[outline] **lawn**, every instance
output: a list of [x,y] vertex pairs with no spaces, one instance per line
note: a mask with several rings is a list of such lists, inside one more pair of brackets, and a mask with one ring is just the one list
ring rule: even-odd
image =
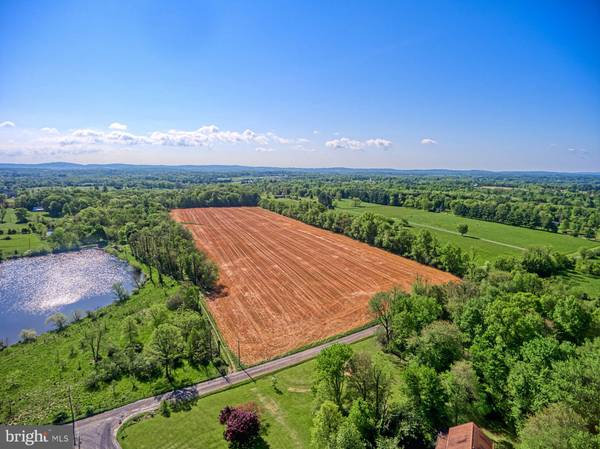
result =
[[[5,257],[16,255],[21,255],[28,250],[49,249],[47,243],[42,240],[38,234],[31,233],[29,234],[20,234],[21,228],[27,228],[29,224],[17,224],[15,214],[13,208],[7,208],[4,222],[0,224],[0,230],[4,231],[4,234],[0,235],[0,253]],[[29,212],[29,220],[34,221],[44,213],[35,213]],[[13,229],[17,230],[17,234],[8,236],[8,229]],[[5,239],[10,236],[10,239]]]
[[72,389],[75,412],[78,417],[123,405],[132,401],[170,390],[174,387],[188,385],[218,375],[214,366],[196,369],[185,362],[175,370],[175,380],[173,386],[162,376],[144,383],[127,376],[92,391],[85,388],[85,380],[94,370],[89,349],[82,342],[85,331],[93,325],[104,327],[105,335],[102,340],[101,353],[105,358],[109,345],[120,346],[122,333],[121,324],[126,316],[139,317],[141,322],[139,326],[140,341],[147,342],[154,328],[146,309],[155,304],[164,304],[166,298],[178,288],[174,282],[167,280],[168,286],[156,287],[149,282],[124,303],[110,305],[99,309],[99,316],[94,324],[89,317],[70,325],[60,332],[52,332],[40,335],[34,343],[16,344],[0,352],[0,422],[8,423],[31,424],[49,423],[61,412],[68,412],[68,386]]
[[[358,214],[368,211],[393,218],[399,218],[407,220],[412,227],[428,229],[443,243],[451,242],[465,250],[474,252],[478,261],[483,262],[504,255],[518,255],[528,248],[538,246],[546,246],[565,254],[571,254],[583,247],[590,248],[600,246],[600,242],[593,241],[566,235],[490,222],[460,217],[449,213],[436,213],[410,208],[363,203],[358,207],[354,207],[352,200],[341,200],[336,202],[336,208],[349,213]],[[469,229],[467,236],[463,237],[458,234],[457,229],[458,224],[467,224]]]
[[[314,403],[311,388],[315,359],[276,373],[278,388],[278,392],[272,387],[271,374],[233,388],[200,398],[191,410],[173,413],[167,418],[157,413],[151,417],[145,417],[134,423],[124,426],[118,434],[118,440],[123,449],[153,449],[159,447],[195,449],[220,448],[224,449],[228,447],[223,437],[223,428],[218,421],[219,412],[225,405],[236,405],[253,402],[257,405],[266,428],[264,439],[270,449],[306,448],[310,446],[310,432]],[[379,348],[375,338],[370,338],[352,345],[355,351],[378,352]]]

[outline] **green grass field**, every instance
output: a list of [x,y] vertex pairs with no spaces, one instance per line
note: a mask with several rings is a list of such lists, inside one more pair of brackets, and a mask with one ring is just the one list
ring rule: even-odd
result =
[[[353,207],[351,200],[341,200],[336,202],[336,208],[349,213],[360,214],[368,211],[393,218],[399,218],[407,220],[411,226],[430,230],[442,243],[451,242],[465,250],[474,252],[478,261],[483,262],[504,255],[520,255],[525,249],[537,246],[546,246],[565,254],[571,254],[583,247],[591,248],[600,246],[600,242],[596,242],[566,235],[490,222],[460,217],[449,213],[435,213],[417,209],[363,203],[358,207]],[[468,225],[469,230],[467,236],[463,237],[458,234],[457,226],[464,223]]]
[[[134,423],[124,426],[118,434],[118,440],[123,449],[153,449],[159,447],[195,449],[218,448],[228,448],[227,444],[223,437],[223,428],[218,421],[218,416],[221,409],[227,405],[238,405],[253,401],[258,407],[262,421],[267,429],[264,438],[267,447],[271,449],[302,449],[310,447],[310,434],[314,403],[311,388],[315,359],[281,371],[276,374],[279,391],[275,391],[271,383],[271,375],[201,398],[191,410],[174,413],[169,417],[164,417],[157,413],[151,417],[145,417]],[[379,351],[375,338],[369,338],[353,345],[354,350],[372,353]]]
[[[47,243],[42,240],[39,235],[31,233],[29,234],[21,234],[20,230],[29,226],[26,224],[17,224],[14,209],[8,207],[3,223],[0,223],[0,230],[4,230],[4,234],[0,236],[0,251],[4,257],[16,255],[21,255],[28,250],[49,249]],[[17,229],[17,234],[8,236],[8,229]],[[42,213],[34,213],[30,212],[29,215],[30,220],[35,220],[35,216]],[[7,236],[11,238],[6,240]]]
[[[72,390],[75,412],[78,417],[123,405],[132,401],[170,390],[175,386],[185,386],[218,375],[217,371],[211,364],[206,368],[194,368],[185,361],[175,371],[175,380],[172,387],[163,375],[146,383],[125,376],[93,392],[85,388],[85,380],[93,371],[90,349],[81,346],[84,333],[92,324],[90,318],[86,318],[72,324],[60,332],[52,332],[40,335],[34,343],[12,345],[0,353],[0,423],[38,424],[51,422],[57,413],[69,411],[67,393],[69,385]],[[153,286],[149,281],[124,304],[112,304],[101,309],[102,314],[96,323],[106,329],[102,344],[101,354],[106,357],[108,344],[119,346],[122,334],[121,324],[126,316],[141,317],[139,341],[147,342],[154,327],[146,309],[155,304],[164,304],[166,298],[176,290],[177,286],[173,281],[166,280],[172,284],[163,288]]]

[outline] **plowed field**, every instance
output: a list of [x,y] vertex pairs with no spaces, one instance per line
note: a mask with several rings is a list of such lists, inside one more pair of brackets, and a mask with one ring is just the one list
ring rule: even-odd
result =
[[314,227],[260,208],[239,207],[235,208],[214,208],[178,209],[171,212],[172,217],[186,226],[192,233],[199,248],[203,250],[218,264],[223,292],[210,300],[208,305],[229,347],[235,352],[239,341],[242,362],[252,364],[279,355],[312,342],[344,332],[365,324],[372,319],[368,311],[368,301],[374,293],[397,286],[408,291],[417,275],[432,283],[444,283],[458,279],[452,275],[370,246],[347,237]]

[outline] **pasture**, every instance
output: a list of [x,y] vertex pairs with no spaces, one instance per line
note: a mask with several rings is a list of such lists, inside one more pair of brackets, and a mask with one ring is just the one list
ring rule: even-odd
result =
[[198,246],[203,250],[219,265],[221,292],[208,301],[208,306],[225,340],[234,353],[240,352],[242,363],[253,364],[275,357],[307,345],[367,324],[373,319],[368,310],[368,301],[374,293],[396,287],[408,290],[418,276],[431,283],[444,283],[458,280],[455,276],[370,246],[344,236],[310,226],[300,222],[259,208],[238,207],[222,208],[176,209],[171,212],[172,217],[183,224],[191,231]]
[[[29,250],[37,250],[48,247],[47,243],[42,240],[39,235],[34,233],[26,234],[21,234],[21,229],[28,227],[28,224],[17,224],[15,214],[13,208],[7,208],[3,223],[0,223],[0,229],[3,233],[0,237],[0,251],[4,257],[16,255],[21,255]],[[29,219],[34,221],[37,214],[29,212]],[[11,229],[17,230],[16,234],[10,235],[7,233]]]
[[[354,206],[352,200],[338,200],[335,207],[342,211],[354,214],[361,214],[365,212],[370,212],[397,219],[404,219],[415,229],[427,229],[438,238],[441,243],[451,242],[467,251],[473,251],[477,260],[481,262],[494,259],[499,256],[512,255],[520,255],[528,248],[539,246],[551,247],[556,251],[566,254],[574,253],[583,247],[595,247],[600,246],[600,242],[593,241],[566,235],[490,222],[460,217],[449,213],[436,213],[410,208],[363,203],[358,207]],[[467,224],[469,229],[466,236],[460,236],[456,229],[459,224]]]

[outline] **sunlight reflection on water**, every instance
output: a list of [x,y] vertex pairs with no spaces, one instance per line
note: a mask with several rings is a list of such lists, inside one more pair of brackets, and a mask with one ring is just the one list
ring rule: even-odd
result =
[[134,278],[137,274],[133,268],[121,260],[98,249],[88,249],[81,251],[12,260],[0,263],[0,338],[12,333],[12,339],[22,328],[33,327],[41,331],[39,320],[57,311],[66,312],[80,307],[86,310],[93,309],[111,302],[113,298],[111,288],[113,284],[120,282],[130,291],[135,285]]

